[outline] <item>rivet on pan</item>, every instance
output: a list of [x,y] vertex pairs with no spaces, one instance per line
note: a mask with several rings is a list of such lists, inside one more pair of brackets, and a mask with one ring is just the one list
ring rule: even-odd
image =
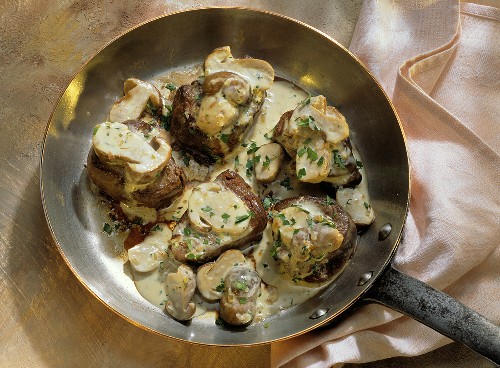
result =
[[379,239],[380,241],[384,240],[388,237],[391,232],[392,228],[392,225],[388,223],[384,225],[383,225],[380,230],[379,233]]
[[373,271],[369,271],[361,275],[358,281],[358,286],[362,286],[368,282],[372,277],[373,275]]
[[328,308],[322,308],[317,310],[308,318],[312,319],[316,319],[321,317],[325,315],[329,310]]

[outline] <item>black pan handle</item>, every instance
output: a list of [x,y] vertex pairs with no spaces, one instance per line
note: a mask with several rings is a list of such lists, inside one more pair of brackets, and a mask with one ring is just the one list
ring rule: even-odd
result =
[[418,280],[400,272],[390,265],[377,280],[368,292],[364,299],[370,302],[375,302],[407,315],[448,337],[463,344],[494,362],[500,365],[500,328],[482,316],[446,294],[433,288]]

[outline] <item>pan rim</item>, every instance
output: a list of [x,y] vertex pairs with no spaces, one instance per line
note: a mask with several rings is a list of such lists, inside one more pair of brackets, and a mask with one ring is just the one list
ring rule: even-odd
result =
[[408,163],[408,196],[406,200],[406,210],[404,215],[403,224],[405,223],[409,210],[411,174],[407,141],[399,116],[392,102],[383,88],[374,76],[362,62],[345,47],[325,33],[303,22],[281,14],[249,7],[229,6],[210,6],[206,7],[194,7],[164,14],[142,22],[128,29],[112,39],[94,53],[78,68],[69,81],[66,88],[61,92],[47,123],[44,134],[40,160],[40,191],[44,215],[53,239],[63,259],[77,279],[92,295],[109,309],[135,326],[154,333],[160,336],[196,345],[229,347],[248,346],[259,346],[286,340],[303,334],[333,321],[362,299],[382,272],[389,266],[400,243],[404,228],[403,226],[392,246],[392,250],[378,273],[373,275],[366,287],[359,291],[358,295],[354,298],[344,307],[338,310],[330,316],[309,327],[288,335],[273,339],[249,343],[228,344],[192,341],[169,335],[144,325],[136,321],[112,307],[93,290],[76,270],[67,257],[58,239],[53,226],[49,217],[44,188],[44,173],[43,169],[48,135],[54,121],[55,114],[71,84],[92,60],[111,45],[129,33],[145,25],[170,16],[196,11],[225,10],[232,10],[245,11],[264,14],[283,19],[289,22],[293,22],[318,34],[339,47],[360,65],[364,71],[372,80],[383,94],[384,98],[389,105],[399,126],[405,147],[406,159]]

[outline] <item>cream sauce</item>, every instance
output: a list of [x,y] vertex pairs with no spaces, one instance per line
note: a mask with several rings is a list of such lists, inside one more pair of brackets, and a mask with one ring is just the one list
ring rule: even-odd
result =
[[[272,142],[273,129],[284,112],[292,110],[302,101],[308,97],[307,93],[287,81],[275,81],[267,92],[267,96],[260,112],[255,118],[255,122],[248,132],[244,140],[244,146],[239,146],[225,158],[224,162],[219,162],[201,175],[206,181],[212,181],[222,172],[227,169],[235,170],[253,188],[254,192],[262,198],[272,192],[274,198],[281,199],[303,195],[326,195],[319,187],[300,182],[296,179],[289,161],[285,160],[283,167],[272,184],[264,185],[256,180],[253,172],[247,165],[248,160],[253,160],[255,150],[262,145]],[[304,302],[315,295],[328,285],[333,280],[323,283],[307,283],[303,281],[292,282],[291,278],[277,262],[270,256],[270,249],[273,243],[271,224],[269,222],[260,241],[244,252],[249,260],[254,262],[256,270],[262,279],[261,293],[257,300],[257,314],[253,322],[258,322],[281,311]],[[166,254],[165,258],[157,269],[149,272],[139,272],[132,267],[132,272],[137,289],[142,296],[156,306],[163,309],[167,300],[165,292],[165,282],[168,272],[175,272],[179,263]],[[177,198],[167,209],[159,211],[158,218],[164,220],[179,220],[186,210],[193,188],[198,182],[190,183],[181,197]],[[219,302],[205,302],[196,291],[193,300],[197,307],[194,320],[212,325],[217,315],[214,311],[218,310]],[[189,171],[190,167],[185,166],[179,153],[172,155],[178,164]],[[161,76],[158,80],[177,82],[172,76]],[[153,81],[154,86],[162,83]],[[195,166],[196,175],[199,169]],[[368,196],[366,187],[364,191]]]

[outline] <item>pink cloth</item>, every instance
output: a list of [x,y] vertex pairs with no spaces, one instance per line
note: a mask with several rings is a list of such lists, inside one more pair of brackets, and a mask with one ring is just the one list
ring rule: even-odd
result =
[[[451,295],[496,323],[500,323],[500,203],[499,199],[500,173],[500,8],[458,1],[406,0],[366,0],[363,5],[350,48],[376,76],[392,99],[407,135],[412,178],[410,210],[405,229],[405,239],[393,261],[396,268]],[[298,367],[338,367],[347,362],[367,362],[391,357],[420,355],[444,345],[452,340],[407,317],[378,305],[368,305],[329,330],[315,331],[272,346],[273,366]]]

